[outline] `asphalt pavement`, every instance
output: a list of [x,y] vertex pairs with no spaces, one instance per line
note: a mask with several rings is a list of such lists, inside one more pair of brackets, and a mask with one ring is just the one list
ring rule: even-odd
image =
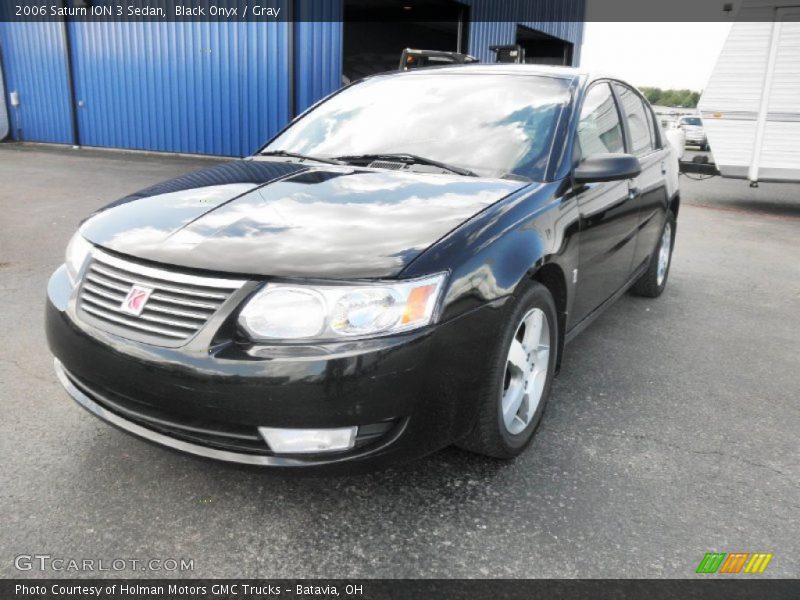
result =
[[[298,477],[201,460],[152,446],[99,422],[69,400],[55,379],[43,329],[45,286],[81,218],[109,201],[156,182],[211,164],[214,160],[6,144],[0,145],[0,434],[0,577],[76,576],[76,572],[17,570],[14,557],[34,554],[73,559],[192,559],[194,570],[182,575],[224,577],[692,577],[705,552],[770,552],[775,555],[762,577],[795,577],[800,571],[800,351],[800,185],[764,185],[752,190],[743,181],[681,181],[683,198],[670,282],[662,298],[651,300],[625,296],[569,345],[539,432],[527,452],[513,462],[499,462],[451,448],[409,465],[367,475],[333,478]],[[81,573],[85,576],[126,575],[164,577],[180,572],[126,570]]]

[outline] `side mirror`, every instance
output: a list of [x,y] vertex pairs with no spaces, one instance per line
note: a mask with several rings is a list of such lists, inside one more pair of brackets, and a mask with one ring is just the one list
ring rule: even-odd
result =
[[638,158],[629,154],[607,154],[603,153],[590,156],[581,162],[574,170],[574,182],[579,183],[607,182],[633,178],[640,174],[641,166]]

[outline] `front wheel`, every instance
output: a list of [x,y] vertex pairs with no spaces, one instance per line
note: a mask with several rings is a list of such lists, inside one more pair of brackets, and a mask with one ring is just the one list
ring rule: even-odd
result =
[[459,443],[462,448],[497,458],[512,458],[521,453],[531,440],[543,414],[555,369],[559,340],[556,308],[550,292],[543,285],[533,282],[524,287],[508,307],[508,315],[498,343],[489,355],[490,365],[489,377],[481,394],[478,417],[473,429],[467,437]]
[[658,246],[653,253],[647,271],[635,282],[630,291],[635,295],[654,298],[660,296],[665,289],[671,263],[672,252],[674,245],[676,220],[672,212],[668,211]]

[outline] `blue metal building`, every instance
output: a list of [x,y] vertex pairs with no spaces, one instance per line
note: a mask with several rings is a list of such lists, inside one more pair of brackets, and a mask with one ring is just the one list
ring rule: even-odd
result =
[[397,67],[402,47],[416,47],[467,52],[488,63],[495,60],[490,45],[521,43],[528,48],[528,61],[578,65],[583,32],[584,0],[443,0],[453,11],[453,23],[416,23],[350,22],[348,11],[370,9],[365,0],[282,0],[273,3],[296,17],[291,21],[257,22],[86,22],[69,20],[49,22],[0,22],[0,48],[9,128],[12,139],[89,146],[233,156],[249,155],[276,133],[289,119],[348,81],[371,72]]

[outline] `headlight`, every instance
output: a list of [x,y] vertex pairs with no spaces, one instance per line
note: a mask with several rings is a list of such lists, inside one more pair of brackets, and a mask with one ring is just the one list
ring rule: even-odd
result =
[[65,262],[68,274],[72,282],[76,283],[81,269],[92,247],[92,245],[77,231],[71,239],[66,249]]
[[438,274],[433,276],[412,280],[391,282],[387,281],[357,285],[302,285],[279,283],[269,283],[249,301],[240,313],[239,322],[252,338],[258,340],[338,339],[392,334],[423,327],[433,321],[446,274]]

